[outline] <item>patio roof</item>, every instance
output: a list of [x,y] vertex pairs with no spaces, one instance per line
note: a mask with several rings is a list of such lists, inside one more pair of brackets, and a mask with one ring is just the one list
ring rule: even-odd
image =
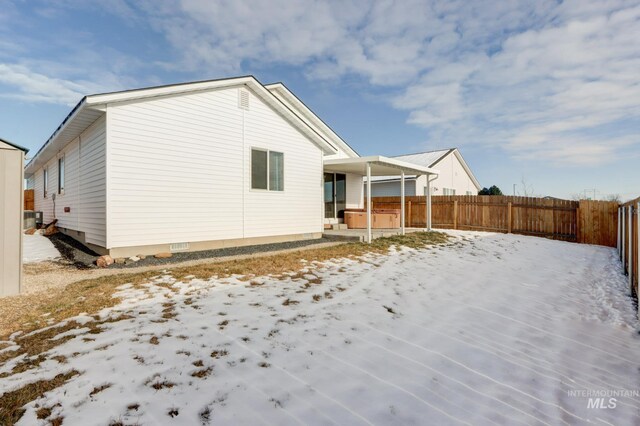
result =
[[324,163],[324,171],[359,174],[363,176],[367,174],[367,164],[371,164],[371,176],[385,176],[396,175],[402,171],[409,174],[416,175],[439,175],[439,170],[391,158],[382,156],[369,156],[365,157],[325,160]]

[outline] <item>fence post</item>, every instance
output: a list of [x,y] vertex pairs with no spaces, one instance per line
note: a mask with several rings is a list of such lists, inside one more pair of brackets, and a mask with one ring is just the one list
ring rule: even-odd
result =
[[[637,220],[636,226],[637,240],[638,246],[637,244],[636,263],[636,279],[637,283],[636,292],[636,296],[638,296],[640,292],[640,201],[638,201],[636,206]],[[638,313],[638,317],[640,320],[640,309]]]
[[458,201],[456,200],[454,200],[453,217],[453,228],[454,230],[457,229],[457,219],[458,205]]
[[621,208],[619,205],[618,210],[618,214],[617,233],[617,250],[619,254],[620,257],[621,255]]
[[508,202],[507,221],[507,233],[511,233],[512,231],[512,202]]
[[409,199],[407,209],[408,223],[408,227],[412,227],[411,219],[412,213],[412,203]]
[[633,275],[632,271],[633,253],[632,243],[633,235],[632,231],[633,225],[632,226],[633,216],[633,205],[629,205],[628,209],[629,213],[628,218],[628,229],[629,227],[628,234],[629,238],[628,257],[628,264],[629,288],[632,293],[633,291]]
[[623,206],[621,207],[622,211],[622,229],[621,227],[622,232],[620,233],[621,237],[620,246],[621,244],[622,248],[620,255],[620,259],[622,262],[622,272],[625,273],[624,264],[626,257],[625,258],[626,245],[624,244],[626,236],[626,225],[627,227],[626,220],[626,213],[624,212],[628,211]]

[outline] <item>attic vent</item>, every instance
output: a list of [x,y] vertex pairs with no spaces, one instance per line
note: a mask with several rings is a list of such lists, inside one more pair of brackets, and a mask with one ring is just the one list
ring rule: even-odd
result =
[[249,108],[249,95],[248,91],[241,89],[239,89],[238,98],[238,106],[239,108],[248,110]]
[[170,251],[173,252],[185,251],[189,249],[189,243],[173,243],[171,244],[170,245]]

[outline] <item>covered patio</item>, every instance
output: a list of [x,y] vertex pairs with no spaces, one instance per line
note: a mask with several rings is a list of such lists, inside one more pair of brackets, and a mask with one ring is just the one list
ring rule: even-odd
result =
[[[375,231],[375,237],[382,236],[399,234],[404,235],[407,231],[405,224],[405,175],[427,175],[427,184],[426,195],[427,199],[426,218],[427,230],[431,230],[431,182],[436,179],[439,173],[437,170],[383,156],[369,156],[365,157],[324,160],[324,171],[330,173],[356,174],[365,177],[367,182],[364,200],[366,215],[366,229],[342,230],[344,234],[363,235],[363,240],[369,243],[373,240]],[[373,229],[371,194],[371,188],[369,184],[372,176],[400,176],[401,190],[400,228],[395,229]],[[331,235],[330,230],[326,235]]]

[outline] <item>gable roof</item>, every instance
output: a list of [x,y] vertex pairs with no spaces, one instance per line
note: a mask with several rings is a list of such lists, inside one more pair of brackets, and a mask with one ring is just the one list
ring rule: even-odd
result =
[[0,142],[1,142],[10,146],[14,148],[22,151],[26,154],[29,150],[28,149],[16,144],[4,139],[0,138]]
[[310,126],[318,130],[325,135],[337,145],[351,158],[359,157],[360,155],[345,141],[327,124],[316,114],[301,100],[282,82],[279,82],[265,85],[265,88],[280,98],[293,107]]
[[412,154],[402,155],[392,157],[401,160],[417,164],[427,167],[431,167],[441,160],[447,155],[455,150],[455,148],[450,149],[438,150]]
[[140,101],[152,98],[190,93],[215,89],[245,86],[264,102],[275,110],[295,127],[312,141],[326,154],[334,154],[339,152],[335,142],[312,127],[294,111],[286,105],[257,80],[253,75],[239,77],[182,83],[89,95],[83,97],[40,149],[25,168],[28,175],[37,169],[39,164],[44,164],[57,152],[78,136],[90,125],[105,113],[107,104],[123,102]]
[[[417,164],[426,167],[431,168],[435,166],[446,157],[451,154],[455,155],[458,160],[469,177],[478,190],[483,189],[457,148],[448,148],[450,149],[437,150],[411,154],[401,155],[392,157],[402,161]],[[380,176],[372,178],[372,182],[391,181],[399,180],[399,176]],[[415,178],[412,176],[408,176],[405,178]]]

